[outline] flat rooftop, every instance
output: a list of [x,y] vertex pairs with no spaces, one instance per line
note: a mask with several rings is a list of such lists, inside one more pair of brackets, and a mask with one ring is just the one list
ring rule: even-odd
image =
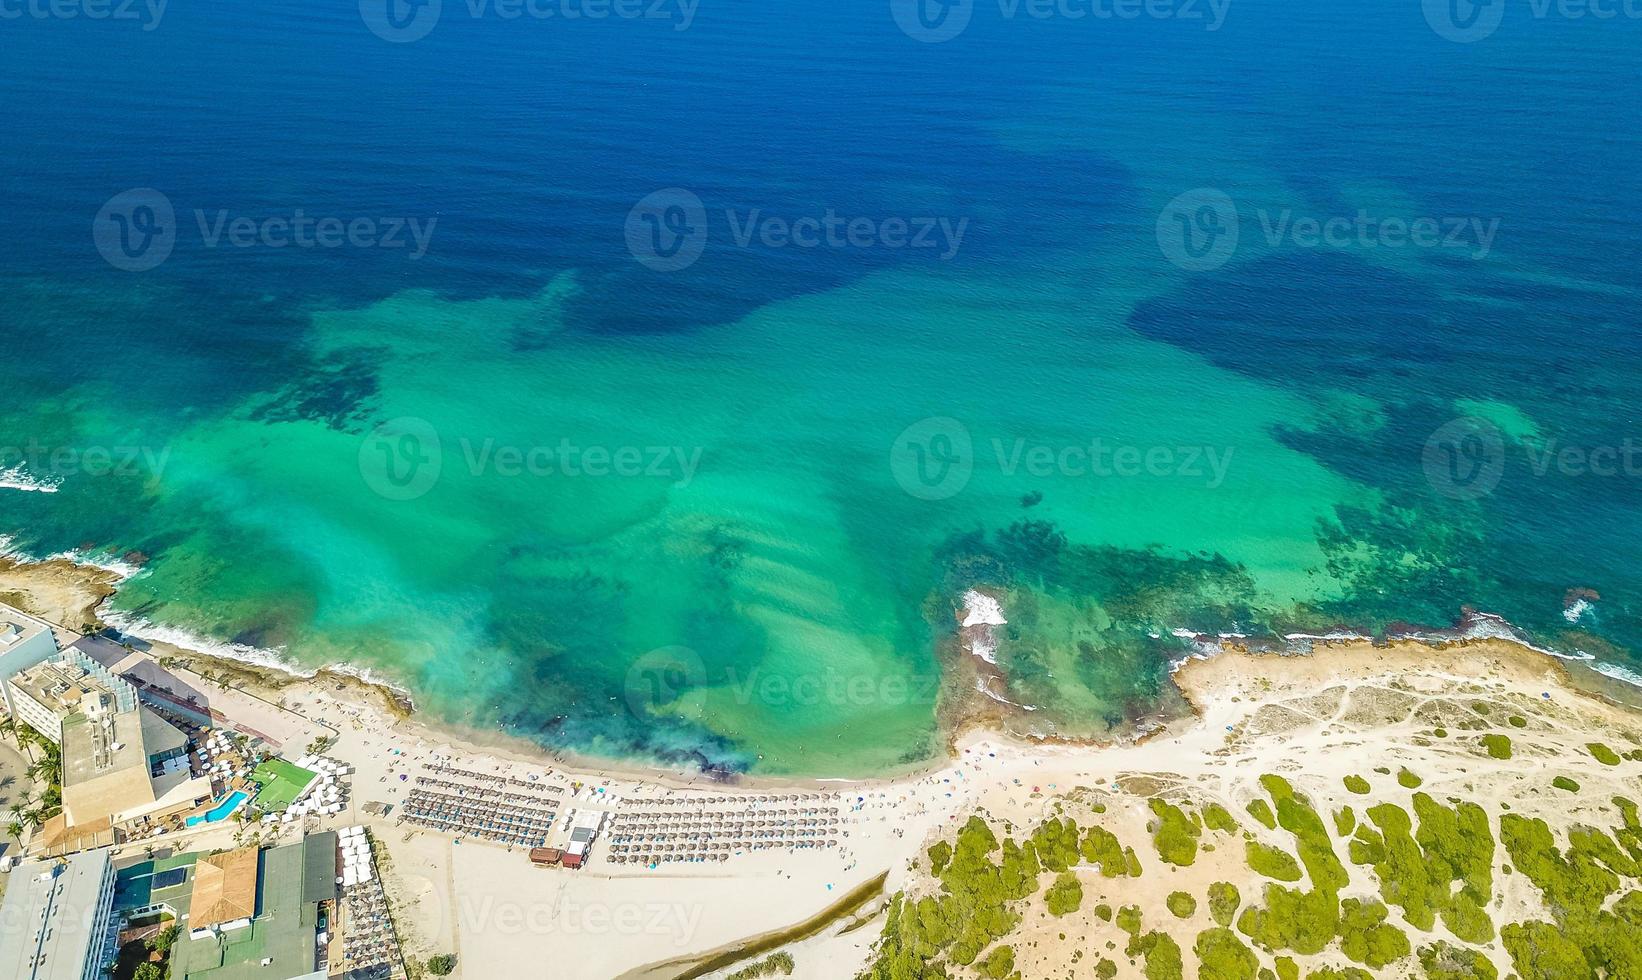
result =
[[4,653],[26,640],[38,635],[51,632],[50,625],[13,607],[0,603],[0,654]]
[[0,975],[11,980],[81,980],[85,954],[96,937],[91,934],[109,856],[105,849],[68,856],[64,863],[28,864],[13,870],[0,917]]

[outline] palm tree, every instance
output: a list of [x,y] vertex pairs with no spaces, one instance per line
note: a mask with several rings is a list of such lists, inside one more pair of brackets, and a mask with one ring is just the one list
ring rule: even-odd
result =
[[13,839],[20,841],[24,831],[24,827],[21,821],[14,819],[7,824],[7,835]]

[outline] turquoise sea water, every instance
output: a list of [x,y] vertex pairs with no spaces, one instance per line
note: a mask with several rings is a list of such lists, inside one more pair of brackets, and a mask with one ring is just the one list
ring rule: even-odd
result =
[[[799,9],[744,3],[660,4],[649,17],[503,16],[498,6],[446,2],[433,22],[306,0],[273,8],[178,6],[147,22],[33,16],[0,23],[0,160],[11,206],[0,228],[0,484],[0,508],[0,530],[20,552],[122,558],[143,567],[115,600],[114,621],[313,665],[345,664],[404,684],[435,717],[581,751],[759,771],[859,774],[929,757],[969,680],[955,665],[955,612],[970,587],[1002,600],[996,659],[1025,726],[1094,735],[1141,718],[1168,699],[1167,667],[1191,648],[1178,631],[1255,635],[1450,626],[1467,607],[1500,615],[1547,648],[1634,668],[1642,641],[1638,239],[1642,23],[1504,7],[1498,28],[1478,41],[1417,2],[1352,9],[1234,0],[1219,19],[1098,17],[986,2],[924,15],[884,1]],[[336,221],[325,242],[291,245],[299,219]]]

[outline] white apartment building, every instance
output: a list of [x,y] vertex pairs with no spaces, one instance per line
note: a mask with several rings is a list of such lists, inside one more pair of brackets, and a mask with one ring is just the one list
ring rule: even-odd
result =
[[10,872],[12,880],[0,909],[0,976],[12,980],[97,980],[117,951],[114,936],[118,926],[112,914],[116,878],[109,850],[101,849],[72,855],[63,860],[22,866]]

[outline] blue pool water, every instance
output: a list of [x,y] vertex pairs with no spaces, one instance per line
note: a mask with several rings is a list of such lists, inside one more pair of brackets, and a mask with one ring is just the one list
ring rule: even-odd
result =
[[191,827],[203,823],[212,823],[219,822],[225,819],[238,809],[248,798],[248,794],[242,791],[235,791],[215,807],[203,815],[186,818],[185,824]]

